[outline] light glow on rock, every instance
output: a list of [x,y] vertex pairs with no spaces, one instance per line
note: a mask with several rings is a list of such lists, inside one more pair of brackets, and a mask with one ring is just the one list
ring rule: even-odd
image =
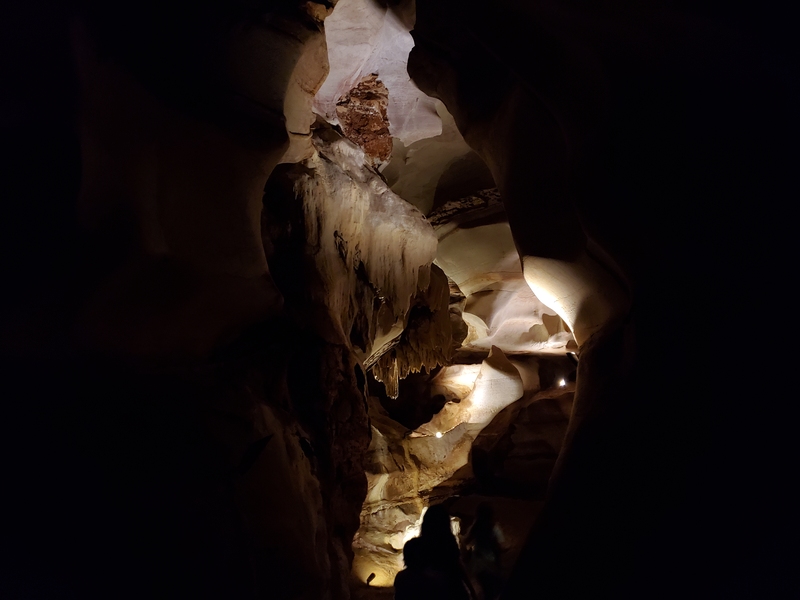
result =
[[407,71],[408,56],[415,43],[410,33],[413,22],[373,0],[339,0],[332,14],[325,19],[325,34],[330,72],[314,98],[314,110],[330,123],[338,124],[336,102],[365,77],[375,72],[388,89],[388,115],[390,132],[407,146],[419,140],[441,135],[443,123],[436,111],[434,100],[420,91],[410,78]]
[[435,437],[437,438],[441,438],[443,434],[441,434],[443,433],[438,431],[435,433]]
[[560,387],[564,387],[566,386],[566,382],[563,378],[559,380],[559,385]]

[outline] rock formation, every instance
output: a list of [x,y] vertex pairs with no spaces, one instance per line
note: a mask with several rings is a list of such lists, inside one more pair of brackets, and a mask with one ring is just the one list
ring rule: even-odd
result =
[[[514,415],[530,406],[543,404],[538,378],[533,385],[526,387],[519,371],[538,375],[531,365],[518,362],[516,367],[497,347],[493,347],[488,357],[479,364],[445,366],[429,383],[430,394],[443,394],[449,401],[429,420],[411,431],[393,419],[374,396],[369,400],[373,435],[365,466],[368,480],[368,494],[362,511],[361,526],[354,543],[355,553],[354,572],[363,582],[370,573],[377,573],[372,585],[383,586],[390,585],[397,571],[403,567],[399,551],[408,539],[418,535],[423,513],[431,501],[440,501],[473,484],[476,478],[472,455],[477,447],[482,452],[492,451],[503,436],[518,436],[495,453],[501,471],[514,469],[515,451],[533,460],[525,446],[528,434],[538,440],[542,440],[541,421],[532,426],[518,421],[517,427],[509,427],[513,417],[500,414],[514,406]],[[566,426],[567,416],[559,412],[561,418],[551,435],[548,459],[555,460]],[[530,479],[545,487],[552,461],[549,467],[529,474]],[[509,481],[520,478],[519,473],[498,472],[498,476]],[[568,416],[571,391],[562,389]]]
[[339,0],[325,24],[330,74],[316,96],[314,103],[315,111],[330,123],[339,125],[337,105],[348,93],[366,78],[377,72],[388,93],[387,113],[391,135],[406,145],[441,133],[442,126],[434,107],[434,100],[420,91],[412,81],[406,69],[407,60],[414,43],[410,31],[413,27],[414,15],[413,4],[407,1],[395,3],[390,7],[370,0]]
[[1,233],[4,292],[1,299],[4,507],[0,596],[12,598],[269,598],[314,600],[383,597],[401,565],[400,552],[430,504],[446,503],[456,530],[470,527],[479,502],[491,502],[510,531],[504,598],[729,596],[780,597],[789,589],[779,534],[786,531],[791,449],[775,411],[757,409],[764,384],[741,374],[742,322],[757,307],[776,313],[776,289],[791,273],[784,213],[794,159],[778,139],[792,139],[797,86],[784,44],[789,26],[736,10],[656,4],[494,1],[477,11],[451,0],[206,2],[191,6],[145,0],[126,10],[95,0],[19,0],[3,11],[0,184],[6,201]]
[[343,97],[337,102],[336,113],[345,135],[364,150],[366,154],[378,164],[387,161],[392,153],[392,143],[387,115],[388,91],[382,81],[378,79],[376,74],[370,74],[362,80]]

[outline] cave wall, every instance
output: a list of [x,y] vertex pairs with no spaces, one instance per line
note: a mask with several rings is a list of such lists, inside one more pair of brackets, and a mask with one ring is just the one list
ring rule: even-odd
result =
[[[722,354],[682,353],[688,331],[704,330],[723,347],[735,347],[737,337],[725,323],[761,297],[774,274],[770,257],[784,256],[780,242],[766,234],[786,184],[786,147],[761,127],[768,94],[797,96],[786,70],[754,56],[785,56],[786,45],[772,36],[782,28],[771,8],[756,14],[702,4],[691,8],[652,2],[637,8],[614,2],[590,7],[577,2],[503,3],[490,10],[468,14],[453,3],[419,2],[408,71],[423,90],[444,102],[467,141],[489,166],[500,192],[528,282],[536,295],[567,321],[580,347],[580,363],[569,431],[553,475],[548,498],[504,598],[668,596],[689,589],[756,597],[764,590],[783,595],[788,589],[787,572],[778,566],[780,550],[770,542],[778,524],[759,491],[738,496],[735,472],[744,460],[740,434],[749,427],[754,388],[742,385],[736,369]],[[768,450],[755,460],[768,472],[770,499],[782,498],[786,465]],[[758,284],[741,288],[740,258],[753,267]],[[787,105],[781,101],[771,117],[784,124]],[[771,447],[776,438],[762,422],[757,428]],[[771,546],[769,560],[753,548]],[[726,524],[744,522],[743,530],[731,530]]]
[[[425,308],[437,238],[419,213],[394,195],[371,169],[361,150],[331,130],[312,140],[311,100],[328,72],[321,21],[327,10],[316,5],[264,13],[237,5],[192,13],[146,4],[114,34],[114,15],[105,7],[92,4],[57,13],[52,24],[64,52],[76,62],[71,84],[75,110],[62,116],[65,128],[75,127],[68,183],[55,193],[59,219],[44,218],[56,247],[41,252],[53,289],[19,282],[2,335],[8,414],[3,440],[11,490],[2,582],[4,595],[42,594],[47,597],[140,597],[144,596],[348,598],[352,539],[367,486],[362,462],[370,437],[364,392],[364,361],[377,359],[404,329],[412,307]],[[434,295],[450,340],[447,281]],[[291,180],[267,180],[279,162],[299,163]],[[22,177],[15,191],[29,204],[40,201]],[[37,130],[23,111],[20,140]],[[9,237],[11,249],[23,235]]]
[[[346,565],[367,483],[359,462],[370,436],[361,362],[400,343],[406,294],[353,328],[383,272],[362,277],[344,237],[322,240],[333,264],[345,256],[339,313],[299,319],[311,302],[280,277],[293,269],[313,280],[314,254],[306,255],[305,232],[283,246],[287,218],[264,223],[262,190],[276,163],[320,162],[313,140],[313,94],[326,74],[319,25],[331,7],[311,4],[304,15],[281,9],[266,21],[249,3],[205,4],[193,12],[145,1],[121,18],[105,3],[11,2],[3,7],[2,187],[6,198],[0,243],[6,290],[2,296],[3,464],[7,475],[2,592],[9,597],[139,597],[148,595],[347,597]],[[411,52],[415,84],[444,102],[425,102],[420,121],[397,134],[400,162],[386,167],[387,183],[425,210],[460,196],[439,169],[460,173],[486,161],[506,203],[510,227],[522,256],[569,258],[586,250],[627,293],[618,328],[581,338],[581,363],[570,433],[545,510],[523,556],[509,597],[564,597],[585,593],[634,597],[662,582],[654,596],[686,592],[777,597],[790,589],[785,573],[793,451],[788,420],[760,408],[766,372],[743,375],[737,351],[750,343],[738,325],[758,309],[791,321],[781,304],[790,256],[793,155],[783,144],[794,136],[797,87],[785,51],[792,21],[762,5],[749,10],[644,6],[636,11],[617,2],[590,9],[576,3],[495,4],[478,14],[420,0],[414,35],[427,54]],[[397,10],[350,2],[368,12],[387,43],[409,46],[407,2]],[[441,164],[416,183],[410,169],[452,151],[463,158]],[[377,176],[353,186],[380,188],[375,197],[387,198]],[[401,288],[419,297],[420,280],[403,279]],[[370,336],[382,326],[391,333],[378,345]],[[437,142],[413,139],[421,128]],[[473,152],[454,133],[455,124]]]
[[[502,503],[515,498],[530,509],[543,502],[549,479],[562,445],[571,412],[574,384],[567,381],[574,375],[574,363],[565,357],[507,356],[495,346],[487,357],[477,362],[451,365],[426,373],[401,384],[398,398],[393,400],[382,394],[369,396],[372,439],[364,460],[369,489],[361,511],[361,525],[354,539],[354,576],[362,583],[373,573],[372,586],[389,587],[402,566],[402,547],[409,539],[418,535],[426,508],[443,502],[457,511],[462,498],[468,506],[473,499],[481,497]],[[522,539],[508,545],[512,555],[522,549]],[[474,508],[463,516],[474,520]]]

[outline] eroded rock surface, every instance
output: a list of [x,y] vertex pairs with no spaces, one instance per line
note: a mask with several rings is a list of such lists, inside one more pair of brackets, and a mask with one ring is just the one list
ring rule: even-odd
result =
[[508,353],[545,353],[560,354],[577,349],[571,333],[559,316],[535,296],[524,278],[517,250],[498,191],[490,188],[464,198],[446,203],[431,213],[429,217],[439,237],[436,262],[448,275],[467,298],[462,315],[470,330],[459,353],[482,353],[496,345]]
[[402,565],[400,552],[405,542],[418,534],[421,517],[432,496],[448,497],[454,490],[444,491],[440,486],[457,474],[461,483],[472,479],[471,454],[474,442],[498,414],[525,395],[525,385],[516,367],[495,347],[484,361],[476,365],[459,365],[443,368],[431,382],[431,394],[445,394],[450,399],[431,420],[412,431],[393,420],[374,398],[370,398],[370,415],[373,423],[372,438],[367,461],[368,493],[362,512],[362,524],[354,543],[355,554],[354,573],[363,580],[371,572],[378,572],[380,580],[376,585],[389,585]]
[[[409,312],[418,294],[428,289],[431,283],[431,266],[436,250],[436,237],[431,227],[416,209],[395,195],[369,167],[364,151],[332,130],[323,128],[315,137],[316,154],[301,165],[287,170],[284,176],[291,188],[274,212],[283,211],[286,219],[293,221],[295,241],[285,239],[284,244],[301,244],[302,264],[282,263],[284,284],[297,293],[306,315],[324,337],[334,343],[352,345],[364,363],[370,364],[375,361],[374,353],[385,350],[402,332]],[[299,200],[300,212],[286,209],[295,199]]]
[[389,132],[389,124],[387,116],[388,90],[375,72],[367,76],[338,101],[336,105],[336,112],[339,122],[346,137],[361,147],[374,164],[379,164],[388,160],[392,153],[392,139]]
[[392,159],[381,170],[395,193],[413,204],[427,215],[445,202],[458,199],[494,185],[491,174],[482,160],[467,144],[458,129],[452,116],[442,102],[437,100],[434,107],[442,122],[441,134],[420,139],[406,146],[400,138],[395,138]]
[[460,347],[465,332],[461,314],[452,310],[450,287],[447,277],[439,267],[432,265],[429,286],[418,294],[409,314],[407,325],[395,343],[379,357],[369,363],[375,378],[385,384],[388,396],[396,398],[398,394],[398,381],[412,373],[419,372],[423,369],[431,370],[436,367],[450,364],[455,351]]
[[[460,322],[451,310],[451,284],[441,270],[433,264],[437,242],[434,230],[418,210],[394,194],[372,168],[363,149],[322,124],[313,134],[314,155],[301,164],[284,168],[273,177],[265,198],[264,234],[271,266],[290,311],[298,315],[306,345],[316,349],[311,356],[312,364],[322,364],[317,386],[323,391],[320,402],[297,409],[313,426],[316,436],[310,438],[315,464],[329,465],[318,473],[328,512],[329,549],[334,573],[349,573],[351,551],[347,541],[352,539],[364,496],[381,498],[387,485],[390,490],[406,489],[407,502],[418,503],[410,483],[393,475],[384,481],[365,480],[364,459],[378,464],[389,459],[399,464],[407,460],[398,442],[404,433],[386,434],[376,429],[374,410],[371,445],[377,456],[365,452],[369,433],[364,416],[364,367],[382,375],[390,395],[407,373],[447,363],[460,342],[454,324]],[[311,398],[320,395],[305,386],[316,379],[290,370],[289,386],[298,397]],[[342,484],[338,489],[325,474],[333,472]],[[393,548],[391,560],[397,559]]]
[[325,24],[330,73],[316,96],[314,109],[330,123],[339,125],[336,104],[364,78],[376,73],[388,90],[387,113],[391,135],[408,145],[417,140],[438,135],[441,131],[441,122],[435,110],[433,100],[421,92],[411,80],[406,69],[407,59],[413,43],[410,33],[414,20],[413,3],[406,1],[395,4],[391,8],[369,0],[339,0]]

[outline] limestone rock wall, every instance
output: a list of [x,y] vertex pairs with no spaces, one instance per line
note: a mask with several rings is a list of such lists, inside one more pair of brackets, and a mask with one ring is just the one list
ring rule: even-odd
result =
[[400,138],[394,138],[393,157],[382,169],[382,173],[395,192],[428,215],[443,203],[463,197],[476,191],[494,186],[491,174],[481,159],[464,140],[446,106],[441,101],[435,100],[435,109],[442,122],[441,134],[420,139],[406,146]]
[[392,139],[389,132],[387,114],[388,90],[376,74],[369,74],[336,103],[336,112],[339,122],[346,137],[361,147],[374,164],[380,164],[388,160],[392,153]]
[[406,72],[406,65],[413,43],[410,31],[413,27],[414,17],[413,3],[405,0],[390,8],[370,0],[339,0],[325,23],[330,73],[315,99],[315,110],[329,123],[338,124],[337,103],[364,78],[375,72],[388,89],[387,113],[390,133],[407,145],[417,140],[441,134],[441,122],[435,110],[433,100],[419,90]]
[[287,267],[286,279],[302,277],[306,288],[296,310],[307,310],[305,317],[330,342],[352,346],[364,364],[374,363],[376,353],[381,352],[403,331],[409,312],[418,294],[427,290],[431,284],[431,265],[435,256],[437,240],[430,226],[419,212],[392,192],[370,167],[363,151],[357,146],[329,129],[322,129],[313,139],[318,150],[312,158],[286,173],[293,186],[292,193],[302,212],[292,216],[299,241],[299,263]]
[[[75,189],[57,192],[30,183],[43,177],[39,160],[21,198],[32,206],[59,205],[58,235],[44,239],[37,255],[56,256],[46,292],[10,297],[1,335],[8,410],[3,437],[10,521],[4,525],[3,556],[13,555],[0,576],[0,596],[143,598],[147,597],[347,599],[352,544],[367,486],[362,462],[371,436],[364,395],[364,364],[401,334],[412,307],[426,303],[437,237],[418,211],[394,195],[366,163],[363,152],[344,139],[312,139],[311,100],[327,71],[321,5],[282,6],[265,13],[244,2],[183,8],[146,1],[122,21],[101,3],[73,3],[80,14],[54,17],[69,91],[78,104],[64,121]],[[263,210],[265,184],[278,163],[297,163],[296,172],[287,206],[269,190],[267,202],[282,218]],[[26,290],[28,278],[13,284]]]
[[[327,555],[331,565],[331,582],[342,595],[350,572],[351,544],[365,497],[377,494],[375,484],[366,479],[364,461],[381,462],[366,452],[370,437],[365,398],[365,370],[394,373],[395,380],[386,377],[388,390],[412,369],[431,368],[448,361],[459,340],[454,340],[449,279],[433,263],[437,244],[435,232],[419,211],[393,193],[372,168],[364,150],[321,123],[313,136],[315,154],[301,164],[277,170],[266,190],[263,226],[264,242],[275,279],[285,297],[287,311],[298,323],[304,363],[319,366],[315,374],[298,362],[290,364],[287,381],[297,417],[306,429],[318,470],[314,472],[326,501]],[[387,437],[372,425],[372,446],[388,460]],[[400,448],[393,442],[394,454]]]
[[459,355],[487,353],[494,345],[508,353],[521,354],[560,354],[578,349],[572,334],[560,317],[533,293],[524,278],[519,256],[498,189],[478,190],[471,195],[444,203],[428,215],[439,239],[436,262],[448,275],[465,298],[462,316],[468,327],[468,333],[459,351]]
[[452,489],[472,479],[471,453],[476,440],[495,417],[525,395],[525,384],[517,369],[496,346],[489,357],[477,365],[459,365],[442,369],[431,381],[431,393],[445,392],[451,400],[428,422],[411,431],[392,419],[375,398],[370,398],[370,415],[372,422],[372,440],[365,465],[368,483],[368,493],[362,510],[361,527],[354,542],[354,574],[363,581],[372,572],[376,573],[376,585],[391,585],[395,574],[402,566],[401,551],[405,542],[418,534],[422,515],[432,497],[446,498],[454,493]]
[[449,364],[456,349],[462,344],[464,329],[460,314],[452,312],[450,300],[451,298],[449,280],[439,267],[432,265],[429,286],[418,293],[409,315],[407,324],[397,342],[380,356],[376,356],[371,362],[371,372],[377,380],[383,382],[390,397],[396,398],[398,394],[398,382],[409,374]]

